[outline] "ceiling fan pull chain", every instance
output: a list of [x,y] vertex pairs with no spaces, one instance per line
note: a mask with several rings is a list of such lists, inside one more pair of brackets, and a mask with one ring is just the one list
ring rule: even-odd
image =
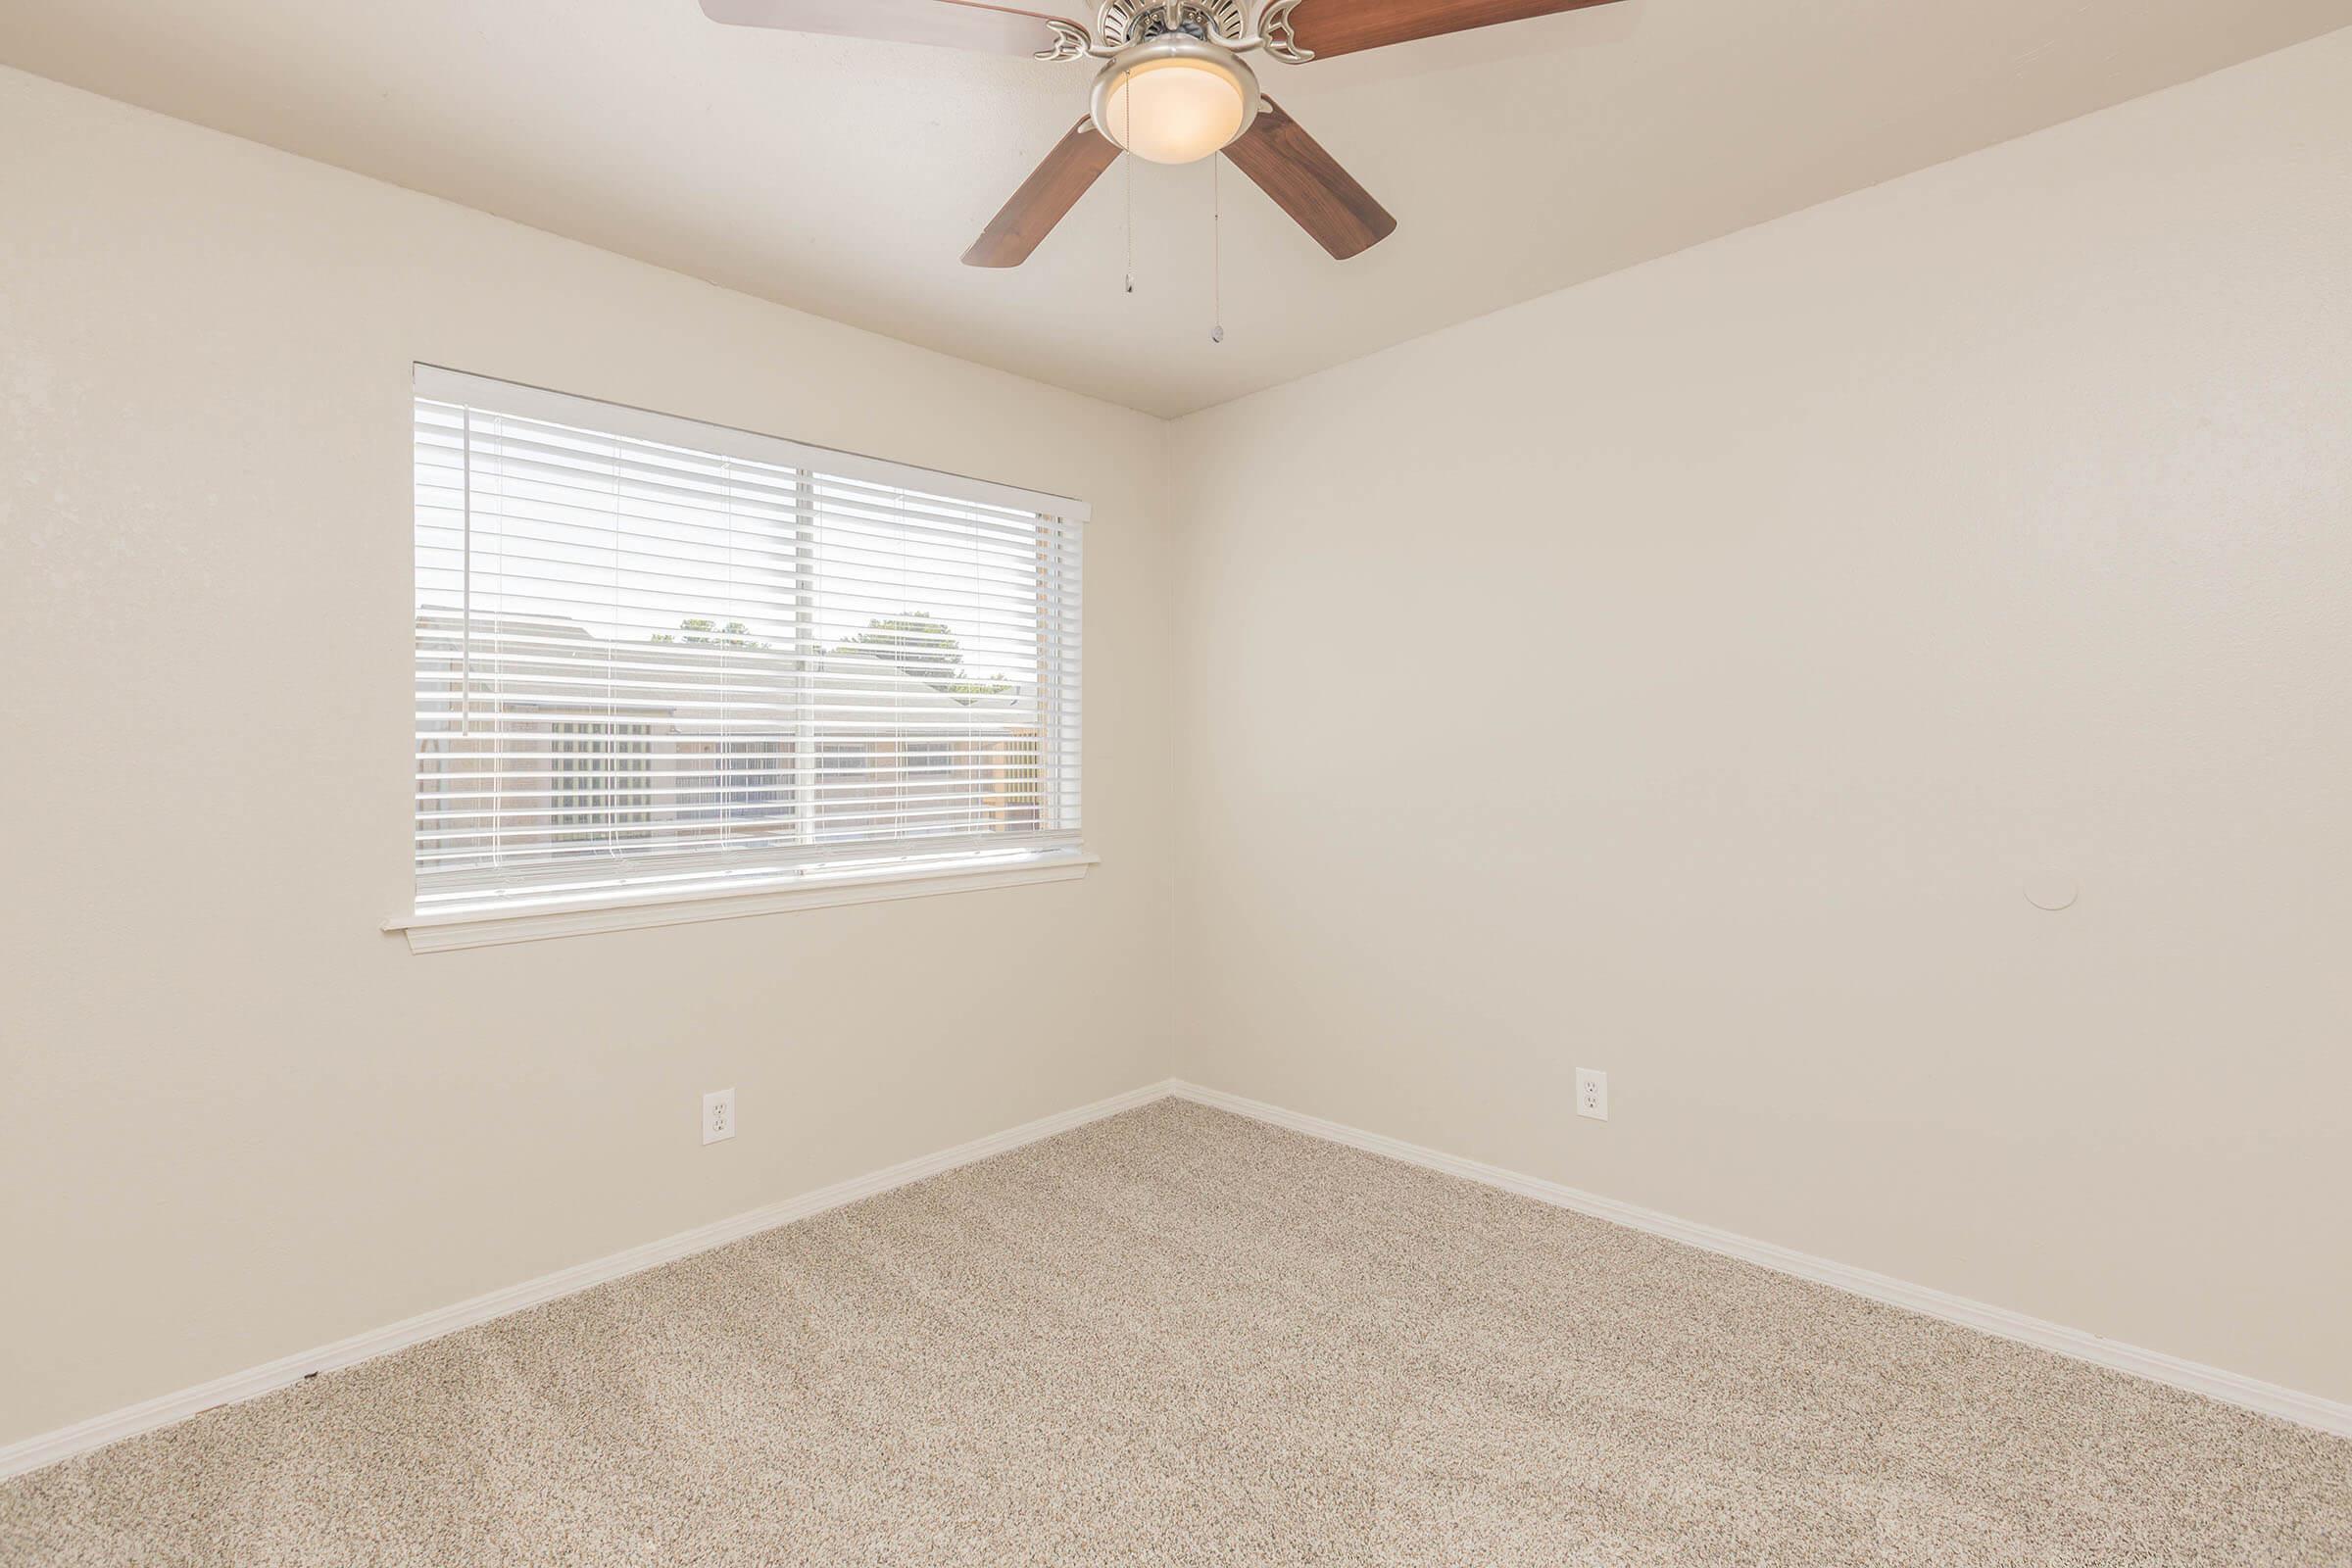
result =
[[[1131,150],[1122,150],[1121,158],[1125,192],[1125,248],[1126,254],[1124,286],[1125,292],[1131,295],[1134,291],[1133,267],[1134,254],[1133,233],[1133,172],[1134,155]],[[1130,93],[1124,106],[1128,147],[1132,146],[1132,123],[1133,102]]]
[[1210,337],[1212,343],[1222,343],[1221,275],[1221,182],[1217,168],[1222,158],[1212,154],[1207,161],[1211,168],[1212,193],[1212,326]]

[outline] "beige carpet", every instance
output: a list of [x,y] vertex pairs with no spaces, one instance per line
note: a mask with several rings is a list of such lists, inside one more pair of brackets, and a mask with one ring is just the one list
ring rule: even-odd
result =
[[1190,1105],[1166,1102],[961,1171],[168,1430],[0,1487],[0,1563],[79,1564],[1339,1564],[2210,1565],[2352,1564],[2352,1446],[1504,1195]]

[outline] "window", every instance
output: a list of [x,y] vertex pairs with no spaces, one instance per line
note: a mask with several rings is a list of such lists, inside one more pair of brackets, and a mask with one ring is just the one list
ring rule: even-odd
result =
[[586,720],[556,721],[550,746],[552,774],[552,815],[561,843],[641,842],[652,819],[652,796],[648,786],[652,726],[644,723]]
[[1066,861],[1079,852],[1080,506],[1049,497],[419,366],[416,390],[416,919],[582,907]]

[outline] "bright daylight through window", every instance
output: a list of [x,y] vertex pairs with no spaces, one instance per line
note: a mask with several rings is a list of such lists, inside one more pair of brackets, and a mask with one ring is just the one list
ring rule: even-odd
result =
[[1064,500],[419,366],[416,393],[416,867],[417,916],[590,907],[1057,862],[1079,855],[1080,506]]

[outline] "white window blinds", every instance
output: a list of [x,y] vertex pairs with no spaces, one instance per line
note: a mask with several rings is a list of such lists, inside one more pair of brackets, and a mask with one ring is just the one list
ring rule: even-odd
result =
[[763,885],[822,868],[923,868],[1078,846],[1081,507],[1059,499],[418,366],[416,383],[416,865],[419,910]]

